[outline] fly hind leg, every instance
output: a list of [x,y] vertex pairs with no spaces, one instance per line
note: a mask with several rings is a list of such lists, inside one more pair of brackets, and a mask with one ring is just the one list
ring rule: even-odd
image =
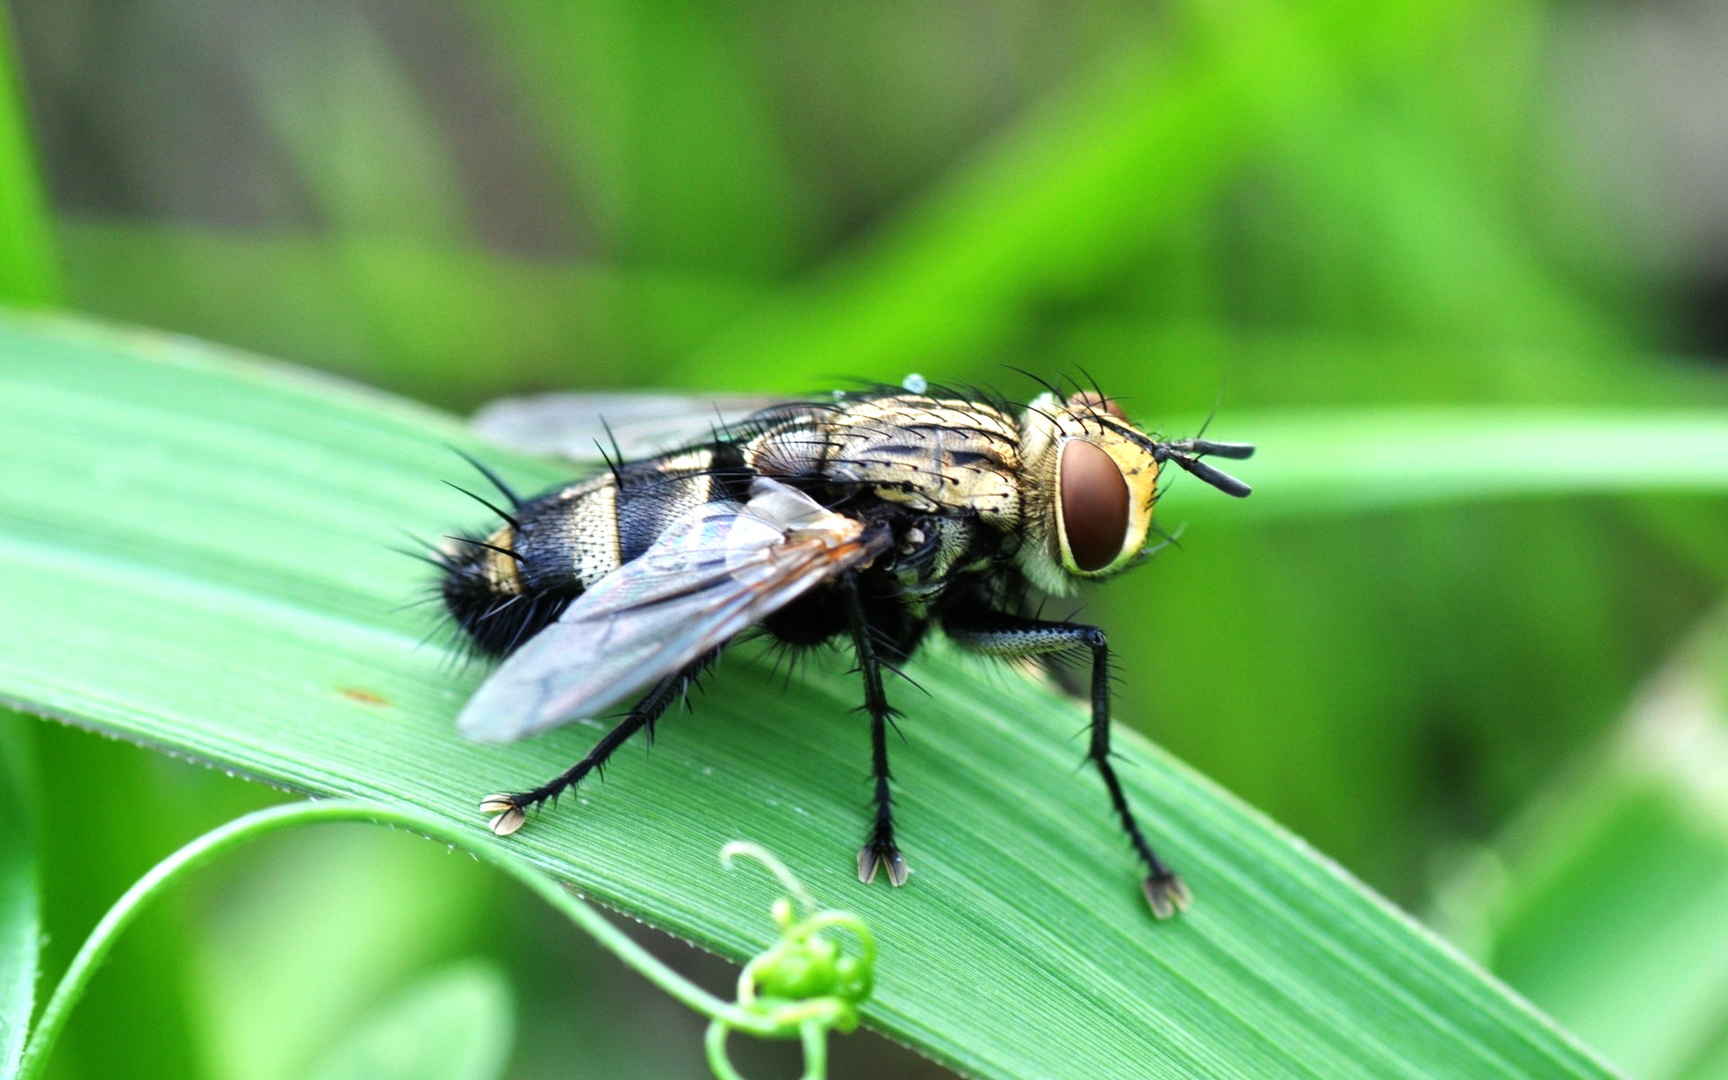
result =
[[527,811],[557,797],[580,782],[591,772],[601,772],[613,753],[638,732],[646,728],[652,741],[654,724],[670,705],[684,695],[711,658],[704,658],[681,671],[657,681],[620,722],[605,735],[583,759],[549,782],[525,792],[490,794],[481,801],[481,810],[491,816],[490,828],[498,836],[509,836],[525,825]]
[[1120,824],[1149,872],[1142,886],[1146,898],[1156,918],[1165,919],[1188,907],[1191,895],[1177,874],[1154,853],[1133,814],[1111,760],[1110,740],[1109,653],[1104,631],[1087,625],[1026,619],[993,612],[972,612],[944,619],[944,628],[960,646],[987,655],[1018,658],[1088,649],[1093,661],[1091,685],[1092,711],[1088,757],[1101,776]]

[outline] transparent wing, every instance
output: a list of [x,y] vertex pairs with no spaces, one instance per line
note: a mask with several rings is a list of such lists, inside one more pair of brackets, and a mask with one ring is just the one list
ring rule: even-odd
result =
[[613,571],[574,601],[556,622],[534,636],[481,686],[459,717],[459,729],[469,738],[493,742],[513,741],[579,717],[595,715],[687,665],[818,584],[879,554],[888,538],[866,532],[858,521],[833,513],[796,490],[771,480],[757,479],[748,503],[718,502],[698,507],[663,534],[643,555]]
[[470,423],[484,438],[524,453],[558,456],[585,462],[598,461],[602,446],[610,453],[614,437],[624,459],[643,457],[706,438],[715,427],[726,427],[776,403],[778,399],[737,395],[675,395],[644,393],[553,393],[500,399],[481,407]]

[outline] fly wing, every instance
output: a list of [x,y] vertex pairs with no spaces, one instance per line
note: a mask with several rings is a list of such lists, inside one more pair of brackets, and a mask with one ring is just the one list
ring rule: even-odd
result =
[[696,508],[664,533],[644,554],[608,574],[569,605],[557,621],[530,639],[479,688],[458,719],[459,729],[469,738],[492,742],[512,741],[580,717],[594,715],[691,663],[813,587],[846,570],[867,564],[888,542],[885,535],[868,533],[860,522],[831,512],[796,490],[774,481],[757,479],[748,503],[714,502]]
[[484,437],[506,447],[531,454],[557,456],[585,462],[599,461],[602,449],[611,454],[614,441],[625,460],[647,456],[709,437],[712,430],[722,430],[775,403],[777,399],[736,395],[678,395],[616,392],[587,394],[554,393],[506,398],[486,404],[472,417],[471,424]]

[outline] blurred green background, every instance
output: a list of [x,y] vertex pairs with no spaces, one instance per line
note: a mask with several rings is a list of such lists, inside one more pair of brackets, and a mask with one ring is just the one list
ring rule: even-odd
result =
[[[0,293],[7,299],[167,328],[326,369],[456,410],[526,389],[648,386],[807,393],[853,375],[896,382],[908,372],[1032,393],[1010,364],[1053,376],[1089,371],[1151,427],[1194,426],[1217,404],[1216,437],[1254,440],[1236,416],[1331,410],[1369,421],[1397,405],[1476,410],[1728,405],[1728,12],[1720,0],[1105,3],[701,4],[685,0],[233,3],[13,0],[9,65],[17,99],[0,119]],[[1728,1076],[1728,511],[1720,499],[1657,495],[1488,501],[1276,520],[1209,510],[1178,551],[1087,599],[1126,660],[1121,715],[1429,922],[1635,1076]],[[280,841],[217,870],[124,942],[58,1054],[54,1076],[297,1077],[362,1014],[469,956],[503,968],[518,1027],[508,1076],[701,1076],[698,1024],[473,863],[392,834],[337,830]],[[76,796],[81,814],[44,816],[50,972],[129,881],[183,839],[279,794],[72,730],[12,719],[3,733],[51,806]],[[840,1076],[941,1074],[863,1036],[836,1046]],[[1167,527],[1211,493],[1187,483],[1164,504]],[[727,970],[681,950],[719,988]]]

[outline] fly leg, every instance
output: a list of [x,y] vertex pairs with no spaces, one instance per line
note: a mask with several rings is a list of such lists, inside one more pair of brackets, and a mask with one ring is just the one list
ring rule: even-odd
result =
[[554,779],[529,791],[517,793],[496,793],[485,797],[480,804],[482,812],[491,815],[490,829],[499,836],[508,836],[524,826],[526,811],[558,796],[577,784],[593,771],[603,772],[605,764],[614,752],[640,730],[646,728],[652,741],[654,724],[670,705],[685,693],[713,656],[709,655],[677,673],[657,681],[619,723],[606,733],[585,757]]
[[1108,644],[1103,630],[1087,625],[1026,619],[988,611],[944,619],[944,629],[960,646],[979,653],[1007,658],[1023,658],[1084,648],[1091,652],[1093,666],[1091,683],[1092,715],[1088,756],[1102,778],[1122,827],[1149,872],[1143,884],[1144,894],[1156,918],[1165,919],[1188,907],[1191,897],[1180,877],[1153,852],[1136,820],[1111,762],[1110,741]]
[[862,709],[871,719],[875,817],[868,837],[858,854],[858,878],[868,885],[882,869],[893,886],[906,884],[909,871],[895,843],[892,815],[891,777],[887,754],[887,728],[897,713],[888,702],[883,685],[880,659],[864,609],[856,578],[848,574],[843,586],[858,668],[864,680],[865,702]]

